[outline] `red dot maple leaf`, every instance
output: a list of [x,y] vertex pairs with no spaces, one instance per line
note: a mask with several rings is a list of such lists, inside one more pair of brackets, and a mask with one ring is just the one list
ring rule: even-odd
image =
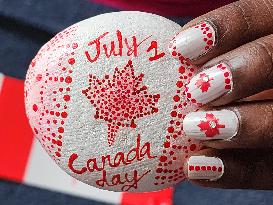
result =
[[214,136],[219,134],[219,128],[225,128],[225,125],[219,124],[219,119],[218,119],[212,114],[206,113],[206,121],[200,121],[200,124],[198,124],[198,127],[200,127],[200,131],[204,132],[207,138],[208,137],[214,137]]
[[200,88],[202,92],[207,92],[210,87],[211,87],[210,82],[210,81],[214,79],[212,78],[210,78],[209,75],[205,74],[206,73],[202,73],[199,75],[199,79],[196,81],[195,85],[199,88]]
[[119,129],[125,127],[136,128],[135,119],[143,117],[158,112],[156,105],[160,97],[160,94],[153,95],[148,93],[148,87],[141,84],[144,76],[142,73],[135,77],[132,61],[130,59],[126,66],[122,69],[115,68],[115,69],[112,79],[108,74],[101,80],[93,75],[89,75],[89,87],[83,90],[82,92],[90,102],[96,109],[95,119],[100,119],[106,121],[108,126],[108,143],[110,147],[114,143]]

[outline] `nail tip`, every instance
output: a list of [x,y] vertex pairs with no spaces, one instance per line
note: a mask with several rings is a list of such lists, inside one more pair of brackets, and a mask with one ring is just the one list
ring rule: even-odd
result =
[[212,181],[217,180],[223,176],[224,172],[224,166],[223,162],[220,158],[216,157],[198,156],[191,156],[188,161],[187,164],[187,175],[188,179],[195,179],[208,180]]

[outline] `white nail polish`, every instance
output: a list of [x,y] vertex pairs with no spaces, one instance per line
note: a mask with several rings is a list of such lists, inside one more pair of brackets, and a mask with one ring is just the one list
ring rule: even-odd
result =
[[202,179],[207,180],[214,181],[218,179],[223,176],[224,170],[224,165],[221,159],[216,157],[196,156],[191,156],[188,161],[187,166],[187,174],[189,179]]
[[215,45],[216,33],[212,25],[211,25],[207,22],[202,22],[202,23],[187,29],[178,34],[170,43],[169,45],[169,49],[173,56],[177,56],[177,54],[180,54],[186,58],[191,59],[191,60],[197,58],[202,55],[206,53]]
[[189,113],[183,120],[183,128],[185,133],[188,137],[197,139],[202,140],[213,140],[218,139],[229,140],[237,134],[239,126],[239,121],[237,115],[233,111],[227,110],[223,110],[219,111],[209,111],[205,112],[201,111]]
[[190,81],[188,85],[186,85],[186,92],[185,92],[187,99],[194,103],[197,103],[198,105],[202,105],[212,101],[220,97],[228,92],[232,90],[233,84],[232,79],[232,75],[230,69],[227,64],[221,63],[219,64],[214,66],[199,73],[193,77]]

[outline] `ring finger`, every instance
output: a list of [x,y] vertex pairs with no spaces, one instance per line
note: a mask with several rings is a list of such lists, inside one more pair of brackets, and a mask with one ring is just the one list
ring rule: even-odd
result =
[[253,95],[265,90],[273,88],[273,35],[269,35],[244,45],[232,51],[213,59],[204,65],[200,72],[191,79],[188,85],[186,85],[186,90],[185,95],[190,101],[199,105],[210,103],[213,105],[221,105]]

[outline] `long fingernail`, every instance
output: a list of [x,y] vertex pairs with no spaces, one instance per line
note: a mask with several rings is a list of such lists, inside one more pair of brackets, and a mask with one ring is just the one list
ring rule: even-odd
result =
[[202,55],[206,53],[215,45],[216,33],[212,25],[211,25],[207,22],[202,22],[202,23],[187,29],[181,32],[171,41],[169,45],[169,49],[173,56],[179,56],[176,54],[181,54],[182,56],[191,60],[195,59]]
[[188,85],[186,85],[186,89],[185,92],[187,99],[194,103],[196,103],[200,105],[205,104],[214,100],[218,98],[231,90],[232,90],[233,84],[232,79],[232,75],[228,66],[227,64],[221,63],[203,71],[199,73],[191,79]]
[[214,181],[218,179],[223,176],[224,170],[224,165],[221,159],[216,157],[196,156],[192,156],[188,159],[187,168],[187,175],[189,179],[200,179]]
[[239,126],[239,121],[237,115],[233,111],[227,110],[222,110],[220,111],[203,111],[193,112],[186,115],[183,121],[183,128],[185,133],[187,137],[193,138],[201,140],[213,140],[218,139],[229,140],[237,134]]

